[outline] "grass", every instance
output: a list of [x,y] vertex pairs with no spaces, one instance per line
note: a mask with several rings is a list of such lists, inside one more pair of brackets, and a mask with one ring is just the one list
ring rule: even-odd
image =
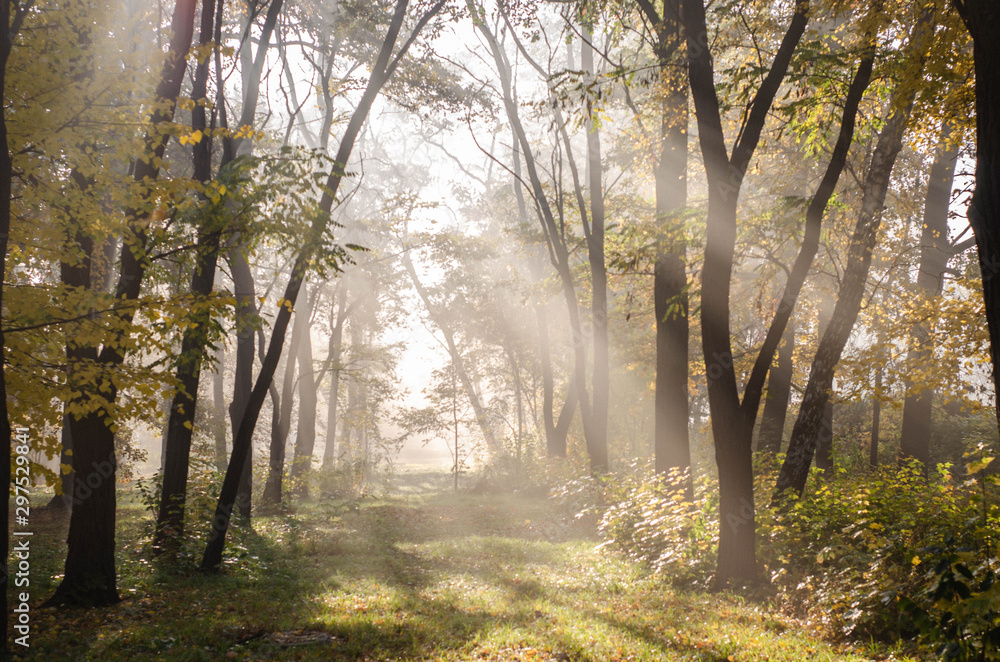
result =
[[[224,574],[207,577],[191,570],[195,559],[170,564],[152,559],[147,546],[148,516],[135,499],[122,499],[119,517],[119,582],[123,603],[102,610],[32,610],[31,649],[17,652],[21,659],[54,660],[515,660],[862,660],[874,657],[835,647],[761,605],[731,595],[687,593],[670,589],[635,565],[597,548],[599,542],[586,527],[554,513],[546,499],[512,495],[449,494],[446,475],[412,475],[385,497],[346,504],[320,501],[291,514],[256,519],[253,530],[234,533]],[[32,513],[33,545],[40,545],[32,559],[32,605],[37,605],[53,591],[61,566],[66,519]],[[884,651],[875,659],[907,659]]]

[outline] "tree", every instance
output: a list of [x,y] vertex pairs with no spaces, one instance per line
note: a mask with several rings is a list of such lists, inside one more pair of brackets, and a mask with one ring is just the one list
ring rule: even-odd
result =
[[[89,396],[105,404],[79,418],[72,416],[69,421],[74,446],[73,465],[77,481],[93,486],[91,496],[76,503],[71,515],[64,577],[48,604],[77,604],[97,606],[119,601],[114,554],[116,510],[114,476],[117,463],[114,444],[115,423],[108,410],[118,397],[118,387],[112,381],[99,384]],[[195,8],[195,0],[177,0],[171,24],[173,37],[156,92],[156,107],[151,116],[142,157],[133,162],[133,180],[141,187],[149,187],[159,174],[168,137],[164,129],[172,120],[186,68],[187,54],[192,42]],[[124,363],[126,342],[136,310],[134,302],[138,299],[148,264],[147,248],[149,220],[155,208],[155,199],[150,199],[148,189],[146,194],[130,202],[125,212],[126,228],[115,295],[120,305],[112,316],[115,338],[105,344],[97,356],[97,363],[110,367]]]
[[[1000,270],[1000,160],[1000,64],[1000,45],[996,42],[994,29],[1000,28],[1000,20],[995,3],[985,0],[951,0],[972,38],[975,77],[976,119],[976,162],[975,187],[968,211],[968,216],[975,235],[981,274],[986,317],[990,340],[990,349],[995,393],[1000,393],[1000,282],[996,277]],[[995,406],[1000,427],[1000,397],[995,397]]]
[[860,63],[846,95],[839,134],[823,178],[807,210],[803,243],[786,283],[785,289],[740,400],[734,367],[730,329],[730,283],[734,260],[738,200],[744,177],[759,142],[768,113],[806,27],[809,4],[801,0],[796,2],[789,26],[749,106],[731,155],[727,154],[711,54],[704,40],[708,34],[705,8],[700,0],[686,0],[683,6],[689,56],[689,76],[709,190],[705,260],[702,275],[702,333],[712,428],[719,471],[720,511],[720,539],[716,581],[723,586],[730,580],[756,581],[755,532],[752,463],[752,434],[766,375],[818,246],[823,213],[834,191],[852,142],[858,107],[871,77],[874,56],[871,32],[862,43]]
[[[781,499],[786,490],[802,493],[820,436],[833,436],[828,422],[824,427],[835,369],[855,323],[861,305],[891,173],[902,144],[917,92],[916,86],[899,85],[890,101],[889,116],[880,132],[874,153],[865,175],[862,204],[849,248],[848,263],[842,278],[838,298],[831,318],[823,334],[811,366],[810,375],[796,422],[792,432],[787,453],[775,486],[775,499]],[[930,5],[922,10],[909,36],[907,51],[911,68],[905,73],[914,81],[924,69],[937,21],[937,8]]]
[[289,281],[281,300],[266,354],[233,443],[233,451],[223,484],[201,566],[204,571],[215,571],[221,564],[225,538],[239,483],[239,477],[247,460],[257,419],[281,354],[285,334],[294,305],[307,274],[307,270],[327,230],[330,214],[351,153],[376,97],[397,68],[399,63],[422,29],[443,7],[442,0],[422,13],[409,37],[394,56],[395,45],[406,14],[408,0],[397,0],[389,26],[365,89],[346,127],[309,230],[309,235],[296,256]]

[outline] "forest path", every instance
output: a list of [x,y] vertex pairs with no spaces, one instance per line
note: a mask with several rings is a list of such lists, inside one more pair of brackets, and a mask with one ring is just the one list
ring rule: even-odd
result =
[[[32,614],[31,646],[25,659],[138,660],[533,660],[537,661],[674,660],[867,660],[840,652],[758,605],[727,596],[676,592],[635,565],[599,549],[591,529],[555,512],[551,501],[537,497],[449,492],[446,474],[404,474],[387,496],[344,503],[320,501],[295,513],[256,519],[255,532],[234,532],[227,548],[227,570],[222,576],[209,577],[150,559],[144,536],[149,517],[138,504],[123,504],[119,519],[121,604],[105,610],[37,611]],[[41,587],[33,589],[33,605],[51,591],[65,520],[41,521],[35,540],[46,545],[36,565]],[[192,557],[201,545],[191,544]]]

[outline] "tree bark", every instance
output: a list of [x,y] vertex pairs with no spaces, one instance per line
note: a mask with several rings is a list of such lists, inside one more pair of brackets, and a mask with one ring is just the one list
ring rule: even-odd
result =
[[[689,343],[689,307],[687,281],[685,227],[678,215],[687,205],[688,126],[689,120],[687,83],[680,58],[684,39],[680,0],[665,0],[661,17],[650,0],[636,0],[652,26],[655,37],[654,47],[663,95],[659,130],[660,153],[654,169],[656,217],[664,247],[654,265],[654,307],[657,331],[654,442],[656,471],[661,473],[673,469],[690,470],[688,367]],[[689,477],[684,487],[688,497],[693,496],[693,485]]]
[[1000,25],[1000,16],[996,3],[991,0],[952,0],[973,38],[975,78],[977,140],[976,184],[967,214],[976,238],[983,286],[983,294],[991,347],[997,418],[1000,427],[1000,281],[996,278],[1000,270],[1000,41],[996,38]]
[[[941,295],[948,261],[952,254],[948,238],[948,213],[959,147],[951,141],[951,126],[944,123],[934,161],[930,170],[924,210],[919,269],[916,286],[918,291],[928,299]],[[900,463],[913,458],[922,464],[925,475],[930,462],[930,443],[932,427],[932,410],[935,393],[933,388],[922,385],[918,387],[909,381],[903,409],[900,444]],[[915,323],[910,331],[910,347],[907,361],[912,370],[920,370],[922,364],[929,359],[933,351],[933,342],[925,324]]]
[[293,409],[294,389],[296,378],[296,358],[298,354],[298,345],[302,336],[301,316],[296,316],[291,335],[285,366],[280,397],[273,382],[268,388],[272,403],[272,419],[269,455],[269,470],[262,498],[263,503],[270,507],[280,506],[283,499],[283,482],[287,440],[290,428],[290,421]]
[[[742,411],[731,351],[730,316],[730,284],[735,254],[737,202],[744,176],[755,151],[769,110],[807,23],[808,2],[796,1],[794,14],[769,71],[756,94],[739,139],[730,158],[726,147],[710,51],[702,39],[708,33],[703,0],[684,0],[683,7],[691,93],[695,104],[702,154],[709,186],[706,248],[702,279],[702,332],[711,419],[719,477],[720,513],[720,535],[716,582],[723,587],[730,581],[753,582],[757,579],[752,464],[752,428],[759,396],[753,407],[754,417],[750,418]],[[769,355],[763,368],[765,373],[772,360]]]
[[[838,299],[832,316],[815,355],[800,409],[791,437],[787,454],[776,484],[774,498],[779,501],[788,489],[800,495],[804,489],[813,455],[822,438],[832,436],[832,429],[824,425],[824,418],[837,363],[850,335],[860,309],[892,169],[900,149],[917,89],[916,85],[902,86],[902,98],[896,93],[890,101],[891,115],[882,128],[864,180],[862,205],[848,251],[848,262],[842,278]],[[907,48],[909,56],[915,59],[922,71],[934,25],[934,14],[933,8],[923,11],[911,34]]]
[[311,469],[314,451],[317,399],[317,385],[315,381],[310,326],[310,318],[318,290],[314,290],[309,302],[296,321],[296,326],[302,325],[297,351],[297,358],[299,366],[299,402],[296,441],[290,476],[295,494],[300,498],[307,498],[309,492],[306,482]]
[[758,435],[757,451],[778,454],[781,450],[784,428],[789,403],[793,371],[793,356],[796,330],[794,320],[790,320],[786,328],[774,362],[770,370],[768,381],[767,394]]

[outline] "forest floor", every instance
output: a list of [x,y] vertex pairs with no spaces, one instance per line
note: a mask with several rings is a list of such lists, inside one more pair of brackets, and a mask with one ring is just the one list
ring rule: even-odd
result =
[[209,577],[193,571],[197,549],[173,564],[151,558],[148,545],[149,517],[137,497],[121,496],[118,527],[120,604],[106,609],[39,609],[61,573],[67,519],[32,509],[30,649],[14,646],[19,660],[529,660],[542,661],[683,660],[909,660],[885,648],[849,649],[828,643],[763,604],[730,595],[675,591],[631,562],[599,547],[592,528],[556,513],[548,500],[537,497],[449,492],[447,474],[403,473],[384,495],[350,502],[324,500],[290,513],[255,519],[254,529],[230,536],[225,572]]

